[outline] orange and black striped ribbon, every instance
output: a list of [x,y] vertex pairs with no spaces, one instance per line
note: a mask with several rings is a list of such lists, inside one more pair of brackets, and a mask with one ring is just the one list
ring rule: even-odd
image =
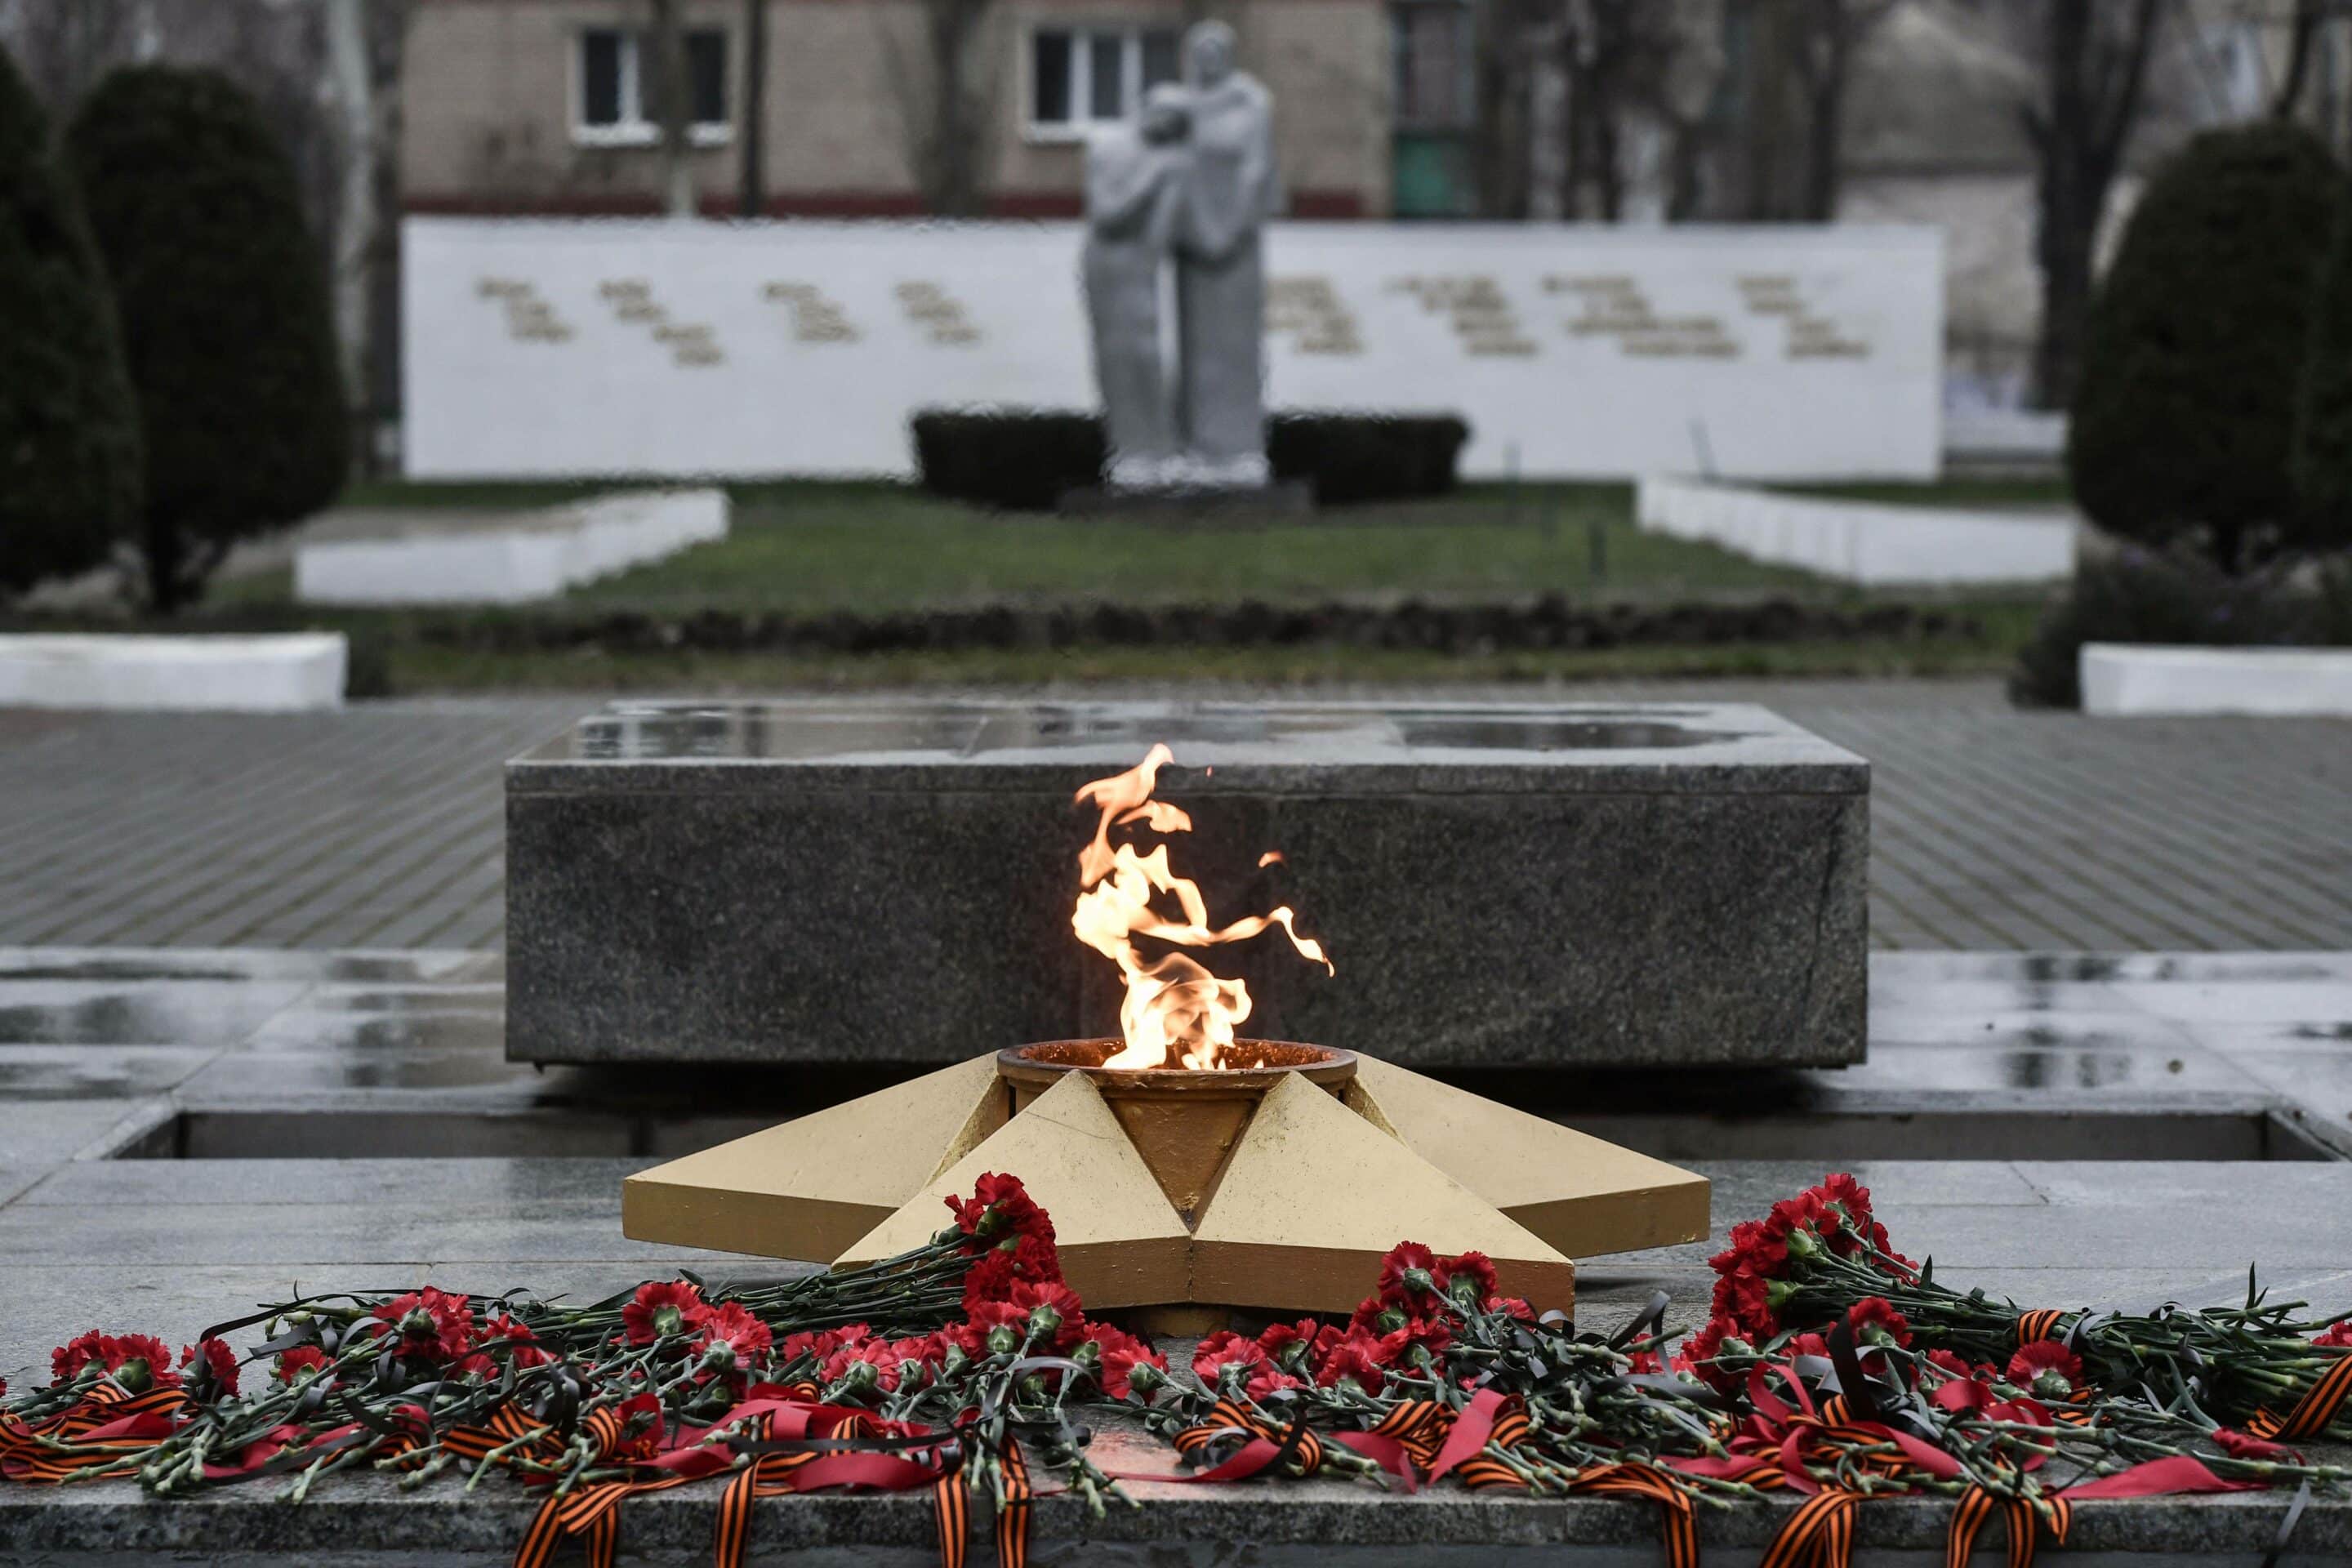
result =
[[1027,1568],[1031,1524],[1032,1491],[1026,1464],[1017,1439],[1008,1437],[1000,1462],[1002,1495],[995,1521],[995,1539],[999,1568]]
[[2066,1314],[2063,1310],[2042,1309],[2021,1313],[2015,1321],[2016,1342],[2021,1346],[2056,1338],[2058,1326]]
[[1668,1568],[1698,1568],[1699,1557],[1694,1507],[1688,1494],[1659,1473],[1642,1466],[1610,1466],[1574,1482],[1574,1489],[1601,1495],[1646,1499],[1661,1505],[1663,1545]]
[[1808,1498],[1783,1524],[1761,1561],[1760,1568],[1850,1568],[1853,1554],[1854,1518],[1859,1499],[1858,1493],[1826,1489]]
[[[957,1469],[941,1478],[932,1489],[940,1546],[941,1568],[964,1568],[969,1526],[969,1486],[961,1468]],[[719,1568],[736,1568],[736,1564],[722,1562]]]
[[[2044,1519],[2030,1503],[2020,1498],[1999,1498],[1979,1486],[1972,1486],[1963,1494],[1954,1510],[1948,1530],[1944,1568],[1967,1568],[1979,1532],[1999,1507],[2008,1528],[2008,1568],[2032,1568]],[[2063,1546],[2071,1525],[2071,1506],[2063,1498],[2050,1500],[2046,1524],[2054,1542]]]
[[2284,1418],[2266,1409],[2260,1411],[2245,1424],[2247,1431],[2263,1439],[2291,1441],[2318,1437],[2326,1431],[2352,1395],[2352,1354],[2340,1357],[2301,1397]]
[[1410,1400],[1396,1405],[1371,1431],[1372,1435],[1389,1438],[1399,1444],[1417,1465],[1425,1469],[1433,1464],[1454,1421],[1452,1410],[1433,1401]]

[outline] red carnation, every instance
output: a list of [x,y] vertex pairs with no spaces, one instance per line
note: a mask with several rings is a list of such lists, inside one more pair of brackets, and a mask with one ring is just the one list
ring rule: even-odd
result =
[[1990,1382],[1997,1370],[1988,1363],[1971,1364],[1954,1352],[1943,1349],[1930,1350],[1925,1358],[1927,1364],[1952,1377],[1969,1381]]
[[651,1459],[658,1455],[665,1432],[665,1417],[660,1400],[650,1391],[634,1394],[615,1407],[622,1423],[622,1436],[612,1457],[631,1459]]
[[418,1291],[394,1298],[375,1309],[372,1317],[390,1326],[398,1342],[399,1353],[427,1362],[450,1363],[463,1358],[470,1349],[475,1323],[472,1311],[465,1298],[426,1287]]
[[688,1280],[643,1283],[630,1302],[622,1307],[622,1317],[628,1343],[638,1345],[653,1343],[656,1339],[693,1332],[709,1310],[698,1287]]
[[1056,1238],[1048,1215],[1031,1199],[1018,1177],[991,1172],[979,1177],[971,1200],[950,1196],[944,1200],[955,1216],[958,1226],[979,1242],[994,1243],[1009,1236],[1031,1236],[1050,1248]]
[[184,1346],[179,1363],[183,1368],[195,1364],[201,1357],[203,1370],[198,1381],[225,1394],[234,1395],[238,1393],[239,1378],[237,1359],[232,1348],[217,1338],[205,1338],[194,1346]]
[[509,1315],[501,1315],[491,1319],[481,1327],[478,1342],[488,1343],[505,1342],[509,1361],[518,1368],[527,1368],[553,1363],[555,1356],[540,1344],[532,1330]]
[[2084,1370],[2079,1357],[2057,1342],[2042,1340],[2026,1345],[2014,1353],[2006,1367],[2006,1380],[2042,1399],[2063,1399],[2084,1385]]
[[1391,1345],[1384,1339],[1360,1330],[1353,1331],[1325,1354],[1316,1373],[1318,1385],[1329,1387],[1345,1379],[1352,1379],[1366,1394],[1379,1394],[1386,1384],[1388,1366],[1393,1362],[1399,1345]]
[[75,1382],[88,1367],[96,1366],[130,1394],[141,1394],[158,1387],[178,1386],[181,1381],[165,1343],[152,1336],[133,1333],[112,1337],[92,1330],[53,1351],[52,1364],[54,1382]]
[[1713,1298],[1713,1316],[1729,1319],[1739,1330],[1743,1337],[1760,1343],[1772,1338],[1779,1331],[1778,1318],[1770,1304],[1769,1282],[1755,1274],[1743,1271],[1724,1276],[1717,1280]]
[[311,1345],[296,1346],[280,1353],[276,1359],[272,1373],[274,1379],[290,1385],[302,1374],[323,1372],[332,1364],[320,1348]]
[[1825,1338],[1817,1332],[1807,1331],[1796,1334],[1782,1347],[1786,1354],[1792,1356],[1811,1356],[1828,1359],[1832,1353]]
[[2352,1347],[2352,1318],[2332,1323],[2312,1339],[2311,1344],[2320,1347]]
[[1264,1401],[1275,1393],[1305,1387],[1301,1379],[1267,1365],[1263,1365],[1244,1384],[1244,1392],[1254,1401]]
[[75,1381],[85,1368],[93,1366],[102,1373],[108,1368],[108,1351],[110,1337],[93,1329],[54,1349],[52,1356],[52,1383],[65,1385]]
[[1848,1310],[1846,1320],[1858,1345],[1865,1348],[1877,1345],[1907,1346],[1912,1339],[1907,1321],[1885,1298],[1874,1296],[1858,1300]]
[[1738,1339],[1737,1325],[1718,1315],[1684,1340],[1669,1365],[1674,1372],[1693,1376],[1727,1393],[1735,1388],[1738,1381],[1737,1374],[1714,1364],[1715,1358],[1724,1352],[1726,1342]]
[[1442,1291],[1465,1304],[1475,1304],[1496,1294],[1500,1287],[1496,1268],[1486,1254],[1473,1250],[1439,1262],[1435,1273]]
[[1248,1378],[1269,1365],[1265,1352],[1255,1340],[1230,1331],[1220,1331],[1202,1340],[1195,1351],[1192,1364],[1195,1374],[1211,1388],[1217,1388],[1230,1369],[1239,1369],[1239,1374]]
[[1041,1344],[1050,1344],[1055,1351],[1066,1351],[1084,1336],[1086,1322],[1081,1300],[1066,1285],[1055,1281],[1036,1283],[1023,1281],[1014,1284],[1008,1303],[1025,1316],[1027,1329],[1035,1332]]
[[739,1303],[728,1302],[707,1310],[696,1323],[701,1332],[694,1347],[706,1360],[731,1370],[750,1367],[767,1352],[773,1342],[771,1328]]
[[822,1369],[821,1381],[828,1386],[848,1382],[855,1385],[886,1393],[895,1392],[899,1384],[901,1358],[894,1351],[891,1342],[869,1340],[836,1350]]
[[1273,1323],[1258,1336],[1258,1343],[1271,1362],[1292,1372],[1309,1369],[1343,1337],[1339,1330],[1310,1317],[1295,1321]]
[[1521,1298],[1489,1296],[1484,1303],[1484,1310],[1490,1313],[1499,1313],[1519,1321],[1532,1323],[1538,1321],[1538,1315],[1529,1304]]
[[789,1367],[804,1357],[810,1358],[821,1364],[840,1346],[865,1339],[870,1332],[868,1325],[860,1323],[832,1330],[795,1332],[774,1346],[774,1361],[779,1369]]
[[[1097,1380],[1103,1393],[1111,1399],[1125,1400],[1132,1394],[1145,1394],[1166,1382],[1168,1364],[1165,1357],[1140,1340],[1108,1324],[1091,1323],[1087,1330],[1086,1340],[1097,1347],[1099,1361]],[[1149,1369],[1139,1378],[1139,1369]]]
[[1378,1284],[1379,1296],[1385,1303],[1412,1307],[1425,1296],[1439,1291],[1438,1261],[1429,1247],[1417,1242],[1402,1242],[1385,1255]]

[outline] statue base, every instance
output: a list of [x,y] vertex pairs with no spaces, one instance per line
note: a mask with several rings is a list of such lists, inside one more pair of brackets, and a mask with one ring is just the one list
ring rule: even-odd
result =
[[1064,491],[1058,500],[1058,511],[1072,516],[1127,516],[1173,521],[1218,520],[1238,522],[1269,517],[1296,517],[1312,512],[1315,503],[1312,485],[1303,480],[1284,480],[1255,484],[1194,483],[1147,486],[1110,485],[1083,487]]

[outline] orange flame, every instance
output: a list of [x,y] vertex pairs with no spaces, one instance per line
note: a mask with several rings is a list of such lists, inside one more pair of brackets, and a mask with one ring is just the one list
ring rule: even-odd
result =
[[[1140,854],[1131,842],[1109,843],[1112,827],[1138,825],[1161,836],[1191,831],[1192,820],[1180,807],[1151,799],[1159,769],[1173,760],[1166,744],[1154,744],[1140,765],[1126,773],[1086,784],[1075,800],[1095,805],[1101,813],[1094,837],[1080,854],[1081,888],[1071,922],[1078,938],[1118,964],[1127,985],[1120,1017],[1125,1047],[1103,1064],[1113,1068],[1157,1068],[1173,1065],[1198,1070],[1216,1068],[1253,1006],[1244,981],[1221,979],[1180,951],[1148,961],[1134,943],[1139,936],[1186,948],[1240,942],[1278,924],[1302,956],[1334,970],[1320,943],[1296,932],[1293,910],[1286,906],[1212,929],[1198,884],[1171,871],[1165,843]],[[1183,918],[1172,920],[1151,907],[1156,892],[1172,896]],[[1269,851],[1259,865],[1279,862],[1279,853]]]

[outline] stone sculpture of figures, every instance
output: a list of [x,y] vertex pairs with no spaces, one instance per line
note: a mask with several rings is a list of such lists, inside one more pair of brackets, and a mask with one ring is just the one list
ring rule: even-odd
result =
[[[1269,95],[1260,82],[1235,68],[1234,33],[1222,22],[1203,22],[1186,34],[1186,81],[1153,89],[1134,124],[1104,132],[1089,147],[1087,195],[1089,227],[1084,271],[1112,458],[1110,482],[1122,487],[1253,487],[1265,484],[1263,338],[1264,303],[1263,226],[1276,202]],[[1175,305],[1173,375],[1162,359],[1161,299],[1171,291]],[[1173,268],[1173,290],[1162,288],[1163,268]]]
[[1091,321],[1096,374],[1104,405],[1110,482],[1116,488],[1150,488],[1169,482],[1179,451],[1177,426],[1162,353],[1162,277],[1182,198],[1183,138],[1187,121],[1180,91],[1155,89],[1136,122],[1103,129],[1091,139],[1087,151],[1085,199],[1089,226],[1082,260],[1083,282]]

